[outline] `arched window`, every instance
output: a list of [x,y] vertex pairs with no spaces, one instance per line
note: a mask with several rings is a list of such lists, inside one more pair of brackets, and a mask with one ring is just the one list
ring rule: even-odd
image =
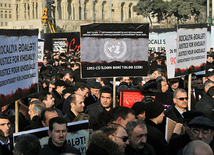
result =
[[123,2],[121,5],[121,22],[125,21],[124,20],[124,7],[125,3]]

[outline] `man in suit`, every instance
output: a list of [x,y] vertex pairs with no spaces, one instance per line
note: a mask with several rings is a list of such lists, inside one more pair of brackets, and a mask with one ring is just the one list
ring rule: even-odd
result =
[[183,121],[183,117],[182,115],[184,111],[185,113],[188,103],[188,99],[186,91],[183,89],[176,89],[173,94],[173,99],[174,105],[171,105],[165,112],[165,116],[175,121],[175,122],[182,123]]

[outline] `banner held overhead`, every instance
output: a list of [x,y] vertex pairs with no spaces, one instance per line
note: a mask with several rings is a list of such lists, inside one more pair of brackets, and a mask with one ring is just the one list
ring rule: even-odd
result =
[[37,49],[38,41],[38,30],[20,30],[0,29],[0,67],[1,65],[0,72],[0,107],[13,102],[17,100],[27,96],[33,93],[37,92],[38,76],[38,56],[37,58],[38,53]]
[[149,23],[144,24],[126,23],[128,24],[112,23],[98,23],[100,24],[95,24],[81,25],[81,61],[82,65],[81,68],[82,78],[99,77],[110,77],[133,76],[143,76],[147,75],[148,69],[148,49],[149,27]]

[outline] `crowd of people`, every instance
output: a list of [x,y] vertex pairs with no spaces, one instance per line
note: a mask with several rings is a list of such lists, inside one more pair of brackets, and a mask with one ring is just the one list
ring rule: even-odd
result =
[[[26,107],[28,111],[19,109],[19,131],[26,131],[43,127],[49,127],[48,132],[49,137],[48,144],[42,148],[37,137],[30,134],[24,134],[18,137],[13,147],[12,133],[14,133],[15,117],[14,109],[12,104],[1,107],[0,118],[0,155],[8,155],[12,154],[19,155],[65,155],[67,154],[80,155],[80,151],[66,142],[67,128],[67,123],[83,120],[89,120],[90,136],[87,146],[86,155],[182,155],[193,155],[197,154],[204,155],[212,155],[214,150],[214,143],[213,139],[214,131],[214,93],[214,77],[213,54],[211,49],[209,54],[208,52],[206,74],[202,75],[191,74],[191,88],[187,88],[188,76],[170,79],[167,79],[165,59],[165,52],[163,49],[161,53],[149,52],[149,72],[147,77],[121,77],[116,80],[120,83],[116,87],[116,107],[113,106],[113,87],[111,78],[103,78],[81,79],[80,72],[80,51],[71,51],[64,53],[45,51],[43,64],[39,68],[39,92],[20,100],[22,107]],[[168,106],[163,106],[164,98],[159,101],[158,97],[146,96],[140,101],[133,104],[131,108],[120,106],[120,92],[122,89],[135,90],[139,90],[143,92],[156,92],[164,94],[171,94],[172,98],[167,102]],[[166,117],[176,122],[173,132],[168,142],[165,138],[166,124]],[[188,110],[188,100],[191,100],[190,110]],[[191,90],[191,96],[186,95],[189,90]]]

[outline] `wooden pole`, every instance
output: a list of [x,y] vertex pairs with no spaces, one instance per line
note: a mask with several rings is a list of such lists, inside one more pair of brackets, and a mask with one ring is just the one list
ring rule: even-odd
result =
[[18,124],[19,126],[18,121],[18,110],[19,112],[18,107],[18,101],[15,101],[15,133],[19,132],[18,131]]
[[116,104],[116,77],[113,77],[113,108],[115,108]]
[[189,99],[188,100],[188,109],[190,112],[191,108],[191,80],[192,74],[189,74],[188,79],[188,95]]

